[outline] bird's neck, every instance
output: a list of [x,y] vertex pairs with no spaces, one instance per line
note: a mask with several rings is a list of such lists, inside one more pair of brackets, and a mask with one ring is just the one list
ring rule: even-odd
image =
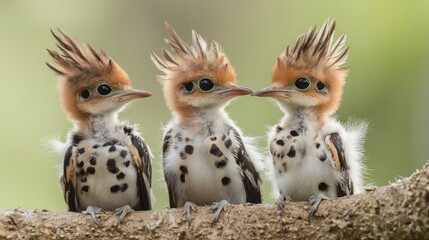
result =
[[207,135],[212,135],[222,129],[231,125],[231,121],[226,113],[223,108],[207,108],[203,109],[194,109],[195,111],[185,117],[187,118],[179,118],[178,120],[180,125],[186,126],[187,128],[191,128],[199,132],[203,132]]
[[89,116],[87,120],[83,122],[78,123],[78,131],[88,136],[99,136],[100,138],[104,138],[104,136],[108,136],[112,134],[112,132],[117,131],[120,124],[117,113],[105,113],[107,114],[97,115],[93,115]]
[[292,109],[288,109],[287,113],[282,120],[280,125],[289,129],[296,130],[299,134],[314,133],[318,132],[324,124],[326,120],[325,116],[319,114],[315,109],[309,108],[294,108]]

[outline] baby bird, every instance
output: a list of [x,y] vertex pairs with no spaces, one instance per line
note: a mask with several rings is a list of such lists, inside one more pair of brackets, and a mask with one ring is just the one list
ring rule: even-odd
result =
[[315,27],[311,28],[308,33],[300,36],[293,47],[288,46],[278,58],[272,72],[272,86],[256,91],[252,96],[269,97],[275,99],[285,114],[284,118],[270,131],[268,143],[272,159],[274,183],[278,188],[280,195],[277,204],[280,209],[284,209],[284,200],[292,200],[301,201],[311,199],[310,216],[314,214],[322,199],[335,198],[355,194],[362,191],[363,149],[363,140],[368,126],[366,122],[352,122],[345,127],[333,117],[340,104],[343,88],[348,70],[344,65],[348,56],[349,48],[344,48],[346,37],[342,35],[334,44],[333,37],[336,22],[327,20],[318,34]]
[[127,213],[136,210],[151,210],[151,156],[150,151],[135,126],[118,120],[118,114],[126,104],[135,99],[149,97],[152,93],[131,88],[131,83],[126,72],[103,51],[95,51],[92,47],[71,38],[60,30],[57,34],[51,31],[57,42],[57,46],[61,50],[61,54],[55,51],[48,50],[56,65],[46,63],[59,76],[58,89],[63,109],[74,124],[74,128],[69,132],[67,142],[63,144],[64,148],[61,152],[64,159],[60,175],[60,181],[69,211],[78,212],[85,210],[84,213],[90,214],[96,224],[101,225],[95,214],[102,210],[114,211],[119,217],[120,224]]
[[190,211],[198,205],[206,205],[214,203],[213,207],[216,211],[211,222],[216,222],[221,211],[226,209],[228,203],[236,204],[249,203],[261,203],[261,193],[260,189],[261,177],[257,167],[259,156],[249,140],[243,136],[240,130],[224,111],[224,107],[235,97],[252,93],[251,89],[237,85],[236,73],[218,43],[212,42],[209,47],[205,40],[193,30],[192,35],[192,45],[187,45],[176,33],[171,26],[166,23],[166,27],[168,34],[168,42],[174,53],[164,49],[162,58],[152,53],[152,59],[157,68],[166,74],[159,77],[163,90],[167,105],[175,118],[165,127],[163,150],[163,167],[165,180],[168,187],[169,199],[171,208],[184,207],[186,211],[188,224],[191,222]]

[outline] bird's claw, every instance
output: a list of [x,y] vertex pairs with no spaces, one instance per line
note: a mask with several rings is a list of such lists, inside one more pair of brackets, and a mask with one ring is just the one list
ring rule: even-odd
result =
[[283,211],[285,207],[285,201],[290,201],[292,200],[288,195],[284,194],[280,194],[280,195],[277,200],[276,203],[277,206],[279,210]]
[[217,211],[212,215],[212,224],[216,223],[222,210],[225,211],[227,210],[229,204],[227,200],[221,200],[221,201],[213,203],[212,208],[212,209]]
[[91,216],[95,224],[99,227],[101,226],[101,224],[99,220],[96,215],[101,212],[104,212],[104,210],[100,208],[91,206],[88,206],[85,211],[80,212]]
[[309,201],[311,206],[309,212],[308,219],[310,219],[310,217],[314,215],[318,208],[322,200],[329,200],[330,198],[326,196],[322,193],[318,193],[317,195],[314,195],[310,197]]
[[197,209],[197,205],[191,202],[187,201],[186,203],[185,201],[184,207],[186,211],[186,217],[189,228],[191,224],[191,210],[192,210],[196,211]]
[[125,205],[125,206],[120,207],[114,210],[114,214],[118,216],[118,225],[121,224],[126,215],[131,212],[135,212],[134,211],[129,205]]

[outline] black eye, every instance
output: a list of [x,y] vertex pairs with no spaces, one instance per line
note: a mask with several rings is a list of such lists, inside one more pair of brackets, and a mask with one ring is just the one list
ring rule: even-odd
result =
[[81,100],[88,100],[90,97],[90,91],[87,89],[84,90],[80,92],[80,96]]
[[201,90],[206,92],[212,90],[214,86],[214,84],[210,79],[206,78],[199,80],[199,87]]
[[320,81],[317,81],[316,85],[316,89],[319,91],[321,91],[326,88],[326,85]]
[[310,85],[310,80],[307,78],[301,77],[303,78],[299,78],[295,81],[295,85],[298,89],[303,90],[307,89]]
[[109,95],[112,91],[111,87],[109,85],[105,84],[102,84],[97,87],[97,91],[100,95],[105,96]]
[[188,82],[184,84],[183,83],[183,87],[187,90],[185,91],[192,92],[194,88],[194,83],[192,82]]

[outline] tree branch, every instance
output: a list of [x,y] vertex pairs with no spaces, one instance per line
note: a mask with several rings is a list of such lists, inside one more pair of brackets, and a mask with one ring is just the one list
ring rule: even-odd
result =
[[288,202],[284,212],[278,211],[275,205],[262,204],[256,205],[230,205],[228,211],[222,213],[218,222],[212,226],[211,221],[212,212],[210,207],[200,207],[192,216],[192,226],[188,227],[183,209],[166,209],[158,211],[135,212],[128,215],[123,224],[117,226],[117,217],[111,213],[101,214],[100,219],[103,227],[97,227],[87,215],[68,212],[31,211],[19,209],[0,211],[0,239],[19,239],[23,238],[50,239],[126,238],[131,239],[147,238],[178,239],[271,239],[288,238],[311,239],[315,238],[332,239],[359,239],[363,238],[378,239],[429,239],[429,163],[410,177],[385,187],[367,189],[366,193],[322,202],[315,216],[307,220],[309,204],[305,202]]

